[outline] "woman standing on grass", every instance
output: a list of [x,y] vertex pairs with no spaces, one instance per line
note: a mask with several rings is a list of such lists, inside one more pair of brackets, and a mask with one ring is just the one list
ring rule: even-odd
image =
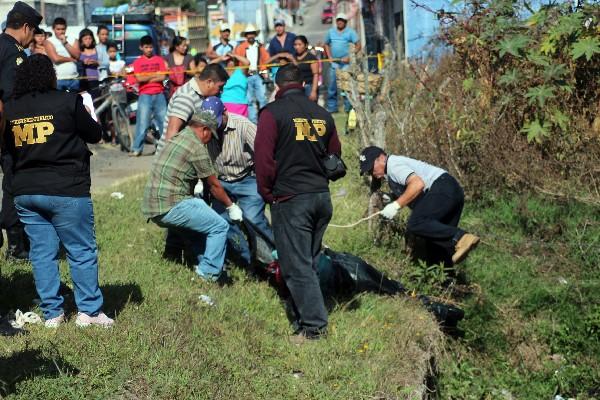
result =
[[294,46],[296,53],[296,62],[301,72],[306,96],[311,100],[316,102],[318,98],[319,67],[317,58],[309,51],[307,38],[303,35],[298,35],[294,42]]
[[79,45],[81,53],[79,58],[79,62],[81,66],[81,70],[80,74],[82,78],[80,85],[80,89],[83,91],[87,91],[94,97],[99,94],[95,91],[99,84],[99,75],[98,68],[99,64],[98,55],[96,48],[96,42],[93,33],[90,29],[84,29],[80,32],[79,39]]
[[195,65],[193,57],[187,54],[188,46],[186,37],[176,36],[172,42],[169,55],[165,57],[170,73],[169,74],[169,93],[168,97],[170,98],[177,89],[188,81],[193,74],[191,71],[195,69]]
[[58,260],[59,242],[63,244],[68,258],[78,313],[75,323],[79,326],[97,325],[107,327],[115,322],[102,312],[103,298],[98,282],[98,258],[94,227],[94,216],[90,190],[90,152],[86,144],[99,142],[102,133],[101,128],[86,111],[82,98],[78,94],[58,91],[56,73],[52,62],[47,56],[35,54],[26,59],[16,70],[14,97],[5,106],[7,126],[2,147],[13,156],[14,177],[12,186],[17,210],[31,244],[29,257],[32,263],[35,282],[45,320],[46,327],[56,327],[65,321],[63,298],[59,293],[60,280]]

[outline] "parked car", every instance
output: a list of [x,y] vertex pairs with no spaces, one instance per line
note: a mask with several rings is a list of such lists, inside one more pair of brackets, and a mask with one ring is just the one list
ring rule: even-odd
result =
[[327,1],[322,11],[321,18],[322,24],[331,24],[333,20],[334,14],[333,9],[333,5],[331,1]]

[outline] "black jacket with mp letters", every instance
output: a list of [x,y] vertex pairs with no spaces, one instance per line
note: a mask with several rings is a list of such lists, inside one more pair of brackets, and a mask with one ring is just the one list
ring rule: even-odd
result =
[[6,127],[3,138],[7,149],[13,157],[13,168],[14,176],[11,191],[14,196],[35,194],[74,197],[85,197],[90,195],[90,152],[86,143],[97,143],[101,138],[102,131],[100,125],[93,120],[83,104],[82,98],[77,94],[53,90],[45,93],[29,93],[18,98],[13,98],[5,105]]

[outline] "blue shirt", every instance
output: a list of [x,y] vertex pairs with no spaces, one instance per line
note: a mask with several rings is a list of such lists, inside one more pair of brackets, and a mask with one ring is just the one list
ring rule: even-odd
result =
[[325,38],[325,44],[330,45],[331,55],[332,58],[343,58],[349,56],[349,44],[352,43],[356,44],[359,40],[356,31],[349,27],[347,27],[341,32],[336,28],[334,27],[329,29]]
[[237,68],[229,78],[223,88],[223,91],[220,97],[223,103],[244,104],[248,104],[247,93],[247,78],[245,74],[241,68]]
[[268,50],[271,57],[279,53],[286,52],[290,53],[292,55],[296,54],[294,47],[294,42],[296,38],[295,33],[287,32],[283,47],[281,44],[276,35],[271,40],[269,44]]

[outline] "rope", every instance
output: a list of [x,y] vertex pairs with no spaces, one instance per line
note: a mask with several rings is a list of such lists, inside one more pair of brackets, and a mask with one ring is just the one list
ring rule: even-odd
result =
[[369,216],[362,218],[355,222],[350,224],[344,225],[329,224],[328,227],[341,228],[351,228],[358,225],[363,222],[367,221],[375,217],[376,216],[381,214],[381,210]]
[[[160,75],[158,74],[166,75],[170,75],[170,70],[169,69],[162,71],[147,72],[118,74],[110,74],[105,76],[108,78],[116,78],[132,76],[139,76]],[[297,61],[296,64],[310,64],[317,63],[336,62],[341,61],[341,58],[329,58],[327,59],[301,61]],[[275,67],[279,67],[292,63],[290,62],[286,63],[279,63],[261,64],[258,66],[262,69]],[[63,79],[66,80],[98,80],[97,77],[80,76],[75,78]],[[242,66],[230,67],[225,67],[226,70],[245,69],[249,69],[250,65],[240,65]],[[198,72],[192,69],[182,71],[175,71],[175,73],[182,73],[193,74]],[[376,58],[380,55],[369,55],[365,58]]]
[[15,313],[15,320],[10,322],[13,327],[19,329],[24,327],[26,323],[34,324],[41,323],[42,321],[39,315],[38,315],[33,312],[28,312],[24,313],[18,309]]

